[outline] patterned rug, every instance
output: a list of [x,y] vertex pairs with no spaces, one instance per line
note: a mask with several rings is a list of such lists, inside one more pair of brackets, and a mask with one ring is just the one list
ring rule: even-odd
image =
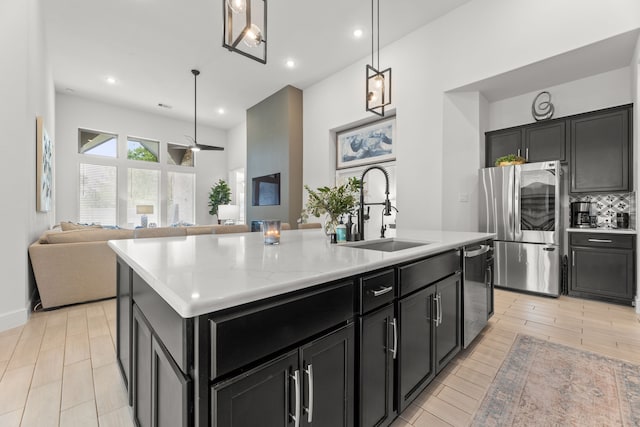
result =
[[519,334],[488,391],[471,425],[480,427],[499,426],[640,426],[640,366]]

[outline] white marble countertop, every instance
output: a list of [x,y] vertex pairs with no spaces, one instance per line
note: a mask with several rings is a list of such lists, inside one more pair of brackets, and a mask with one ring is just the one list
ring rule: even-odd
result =
[[262,232],[249,233],[115,240],[108,241],[109,246],[122,258],[182,317],[188,318],[274,296],[396,264],[494,237],[491,233],[412,230],[395,230],[398,239],[425,242],[430,244],[393,252],[386,252],[348,247],[344,244],[332,244],[320,229],[282,231],[280,245],[264,246]]
[[623,234],[637,234],[636,230],[628,228],[629,229],[607,228],[567,228],[568,233],[569,232],[595,233],[600,233]]

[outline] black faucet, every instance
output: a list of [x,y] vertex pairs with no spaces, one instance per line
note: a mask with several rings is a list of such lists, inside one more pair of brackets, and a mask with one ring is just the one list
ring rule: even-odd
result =
[[[360,181],[359,187],[360,193],[360,205],[358,211],[358,231],[360,236],[360,240],[364,240],[364,222],[369,219],[369,213],[365,214],[364,207],[371,205],[380,205],[384,206],[383,212],[383,216],[390,216],[392,207],[389,198],[389,179],[388,172],[381,166],[374,165],[369,167],[363,171]],[[380,202],[364,203],[364,194],[363,190],[364,178],[367,173],[374,169],[378,169],[384,174],[385,180],[385,201]]]

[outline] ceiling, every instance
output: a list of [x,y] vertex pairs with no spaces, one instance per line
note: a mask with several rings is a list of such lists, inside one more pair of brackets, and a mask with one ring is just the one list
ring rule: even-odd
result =
[[[235,53],[231,53],[222,47],[222,0],[47,0],[43,2],[47,45],[56,91],[186,120],[193,120],[193,77],[190,70],[197,67],[201,72],[198,81],[198,123],[225,129],[231,128],[243,121],[247,109],[289,84],[303,89],[371,54],[371,2],[367,0],[271,0],[268,4],[268,63],[264,65]],[[380,43],[383,47],[470,0],[381,0],[380,5]],[[364,35],[360,40],[353,37],[355,28],[364,29]],[[297,63],[291,70],[284,65],[289,57]],[[107,84],[106,77],[115,77],[115,84]],[[172,108],[158,107],[159,102]],[[217,113],[220,108],[225,110],[224,114]]]

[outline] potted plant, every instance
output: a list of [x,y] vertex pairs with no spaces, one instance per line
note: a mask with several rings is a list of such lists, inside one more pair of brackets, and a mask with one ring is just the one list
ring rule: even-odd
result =
[[[220,179],[217,183],[212,186],[209,193],[209,202],[208,204],[210,208],[209,212],[212,216],[218,214],[218,206],[230,203],[231,199],[231,190],[226,181]],[[218,218],[218,224],[220,221]]]
[[513,165],[524,164],[526,161],[526,159],[522,157],[515,154],[508,154],[508,155],[497,158],[495,162],[495,166],[502,166]]
[[359,194],[360,181],[357,177],[352,177],[343,185],[331,187],[324,186],[313,190],[307,185],[304,186],[308,193],[308,197],[305,208],[302,214],[302,218],[306,218],[310,215],[318,217],[322,215],[326,215],[324,229],[327,234],[335,233],[335,228],[338,224],[339,219],[341,215],[352,213],[359,202],[358,198]]

